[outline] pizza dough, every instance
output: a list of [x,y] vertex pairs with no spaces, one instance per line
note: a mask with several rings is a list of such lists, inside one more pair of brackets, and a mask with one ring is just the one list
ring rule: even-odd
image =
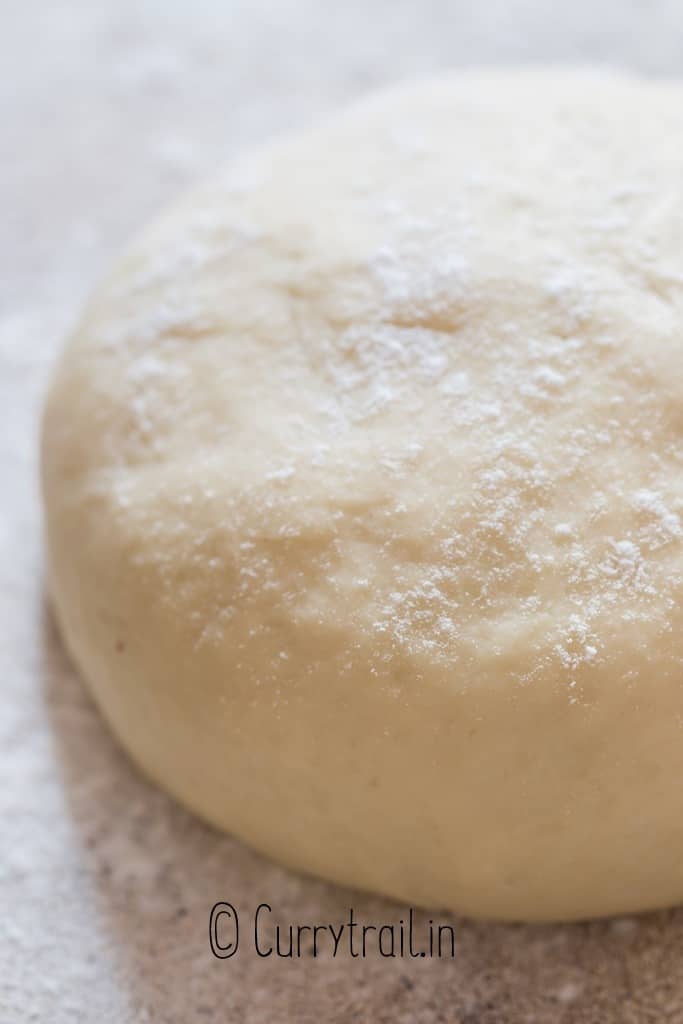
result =
[[145,772],[203,817],[294,868],[419,904],[508,919],[578,918],[666,905],[683,899],[683,88],[595,72],[465,73],[385,92],[307,135],[253,152],[171,210],[139,238],[91,300],[55,372],[44,423],[43,470],[52,597],[68,647],[114,732]]

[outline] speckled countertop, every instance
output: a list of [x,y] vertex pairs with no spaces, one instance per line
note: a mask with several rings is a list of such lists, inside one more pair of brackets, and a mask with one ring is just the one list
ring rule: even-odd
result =
[[[683,1021],[683,911],[567,927],[501,926],[455,920],[456,959],[258,958],[250,940],[250,921],[257,904],[268,901],[280,923],[343,923],[351,906],[362,921],[397,923],[404,907],[292,875],[200,824],[140,778],[107,734],[64,654],[44,602],[36,455],[37,416],[49,366],[87,291],[132,231],[182,186],[251,142],[303,125],[373,85],[442,67],[476,63],[601,62],[667,75],[683,74],[683,6],[676,0],[575,0],[571,5],[527,0],[197,0],[4,0],[0,8],[0,486],[0,622],[0,1024],[193,1024],[197,1022],[450,1022],[462,1024],[639,1024]],[[242,920],[242,945],[234,958],[216,961],[208,948],[208,914],[217,899],[233,902]]]

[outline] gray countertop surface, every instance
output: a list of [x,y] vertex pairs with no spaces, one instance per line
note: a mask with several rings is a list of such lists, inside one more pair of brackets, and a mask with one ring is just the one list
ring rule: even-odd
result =
[[[295,876],[207,828],[142,779],[109,737],[65,655],[45,604],[36,452],[39,409],[50,366],[88,291],[132,232],[183,186],[251,143],[303,125],[378,84],[443,68],[475,64],[600,63],[662,75],[683,74],[683,5],[677,0],[581,0],[566,4],[527,0],[345,0],[195,0],[3,0],[0,10],[0,456],[1,462],[0,583],[0,1024],[118,1024],[218,1022],[456,1022],[467,1024],[683,1022],[683,911],[571,926],[508,926],[455,920],[456,959],[258,958],[250,940],[250,919],[259,903],[268,901],[280,923],[342,923],[351,907],[365,923],[397,922],[405,910],[393,903]],[[242,920],[242,944],[235,958],[214,960],[208,946],[208,910],[218,899],[233,902]]]

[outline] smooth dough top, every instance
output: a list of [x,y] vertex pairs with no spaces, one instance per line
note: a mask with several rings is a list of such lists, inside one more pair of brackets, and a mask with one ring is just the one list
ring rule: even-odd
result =
[[114,729],[147,771],[208,818],[298,867],[416,901],[497,916],[570,917],[657,905],[683,897],[683,418],[683,90],[670,85],[589,72],[467,73],[387,91],[303,137],[261,148],[182,201],[141,236],[91,300],[57,370],[44,423],[44,476],[53,593],[67,641]]

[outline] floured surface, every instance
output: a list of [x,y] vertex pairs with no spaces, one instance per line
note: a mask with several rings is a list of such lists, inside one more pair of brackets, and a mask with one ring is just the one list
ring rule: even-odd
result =
[[[5,91],[8,158],[0,178],[9,215],[3,223],[3,463],[6,475],[3,550],[2,747],[12,782],[0,796],[3,818],[0,898],[13,909],[2,918],[1,1007],[9,1021],[178,1021],[240,1017],[250,1021],[357,1017],[438,1020],[632,1021],[678,1019],[683,998],[679,950],[683,937],[680,913],[598,925],[540,929],[458,924],[459,954],[454,963],[261,963],[246,955],[224,964],[212,963],[206,947],[206,913],[215,898],[229,898],[242,909],[269,898],[285,920],[340,920],[350,903],[368,919],[394,916],[391,905],[301,880],[249,854],[238,844],[211,834],[142,782],[110,742],[66,663],[43,611],[39,527],[34,480],[35,417],[47,367],[90,286],[128,234],[179,186],[245,144],[287,126],[294,127],[373,82],[462,60],[604,58],[673,73],[677,16],[670,6],[646,15],[620,4],[584,7],[541,15],[528,4],[490,5],[477,17],[435,4],[426,17],[380,4],[370,18],[365,5],[351,8],[331,31],[320,5],[279,5],[277,16],[253,5],[217,17],[210,31],[187,15],[138,14],[134,5],[117,5],[115,15],[86,4],[13,15],[5,37],[4,70],[14,87]],[[654,492],[637,498],[646,522],[672,524]],[[622,564],[637,560],[633,548],[620,547],[615,555]],[[244,36],[252,38],[257,58],[239,55]],[[387,24],[391,27],[392,56],[387,56]]]

